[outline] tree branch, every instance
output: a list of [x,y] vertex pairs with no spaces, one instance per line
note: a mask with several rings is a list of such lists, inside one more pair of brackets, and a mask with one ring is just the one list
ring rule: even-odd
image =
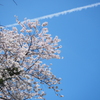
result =
[[15,0],[12,1],[17,5],[17,2],[16,4]]
[[3,6],[1,3],[0,5]]

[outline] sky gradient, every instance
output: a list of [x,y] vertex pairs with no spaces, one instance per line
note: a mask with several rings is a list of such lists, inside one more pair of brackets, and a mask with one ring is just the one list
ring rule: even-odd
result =
[[[91,7],[91,8],[75,12],[66,14],[56,17],[54,17],[50,19],[46,19],[40,20],[40,23],[48,21],[47,22],[49,23],[47,27],[49,28],[49,32],[53,37],[57,35],[62,41],[59,44],[63,46],[61,50],[61,56],[65,57],[63,58],[65,59],[58,60],[54,59],[46,62],[49,63],[53,63],[52,67],[51,65],[52,71],[57,77],[61,77],[62,79],[60,86],[60,87],[64,90],[60,93],[64,95],[64,98],[60,98],[56,96],[55,95],[54,91],[46,89],[46,86],[43,86],[46,91],[47,94],[46,99],[49,100],[100,100],[100,6],[96,6],[98,7]],[[0,24],[5,26],[8,25],[16,23],[14,15],[18,16],[20,21],[23,21],[26,16],[28,19],[32,19],[47,15],[53,14],[64,11],[79,7],[81,7],[92,4],[96,3],[100,3],[100,0],[86,0],[88,1],[82,0],[15,0],[17,4],[17,7],[12,0],[1,0],[0,3],[4,6],[0,6],[0,14],[1,12],[0,20]]]

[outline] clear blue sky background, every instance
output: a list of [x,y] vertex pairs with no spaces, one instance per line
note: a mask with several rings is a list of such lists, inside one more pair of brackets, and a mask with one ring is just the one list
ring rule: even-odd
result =
[[[51,90],[46,90],[47,92],[47,97],[46,95],[47,100],[100,100],[100,6],[92,8],[91,8],[84,10],[76,12],[75,12],[50,19],[45,19],[40,21],[41,23],[45,21],[49,22],[48,29],[49,27],[49,33],[53,36],[54,36],[58,35],[61,40],[63,40],[59,43],[63,46],[61,56],[65,56],[63,60],[51,60],[52,64],[53,62],[52,70],[55,75],[62,78],[61,84],[60,87],[64,90],[60,93],[65,96],[64,98],[60,98],[55,96],[54,92]],[[14,15],[17,15],[22,22],[25,17],[31,19],[54,13],[56,13],[62,11],[67,10],[78,7],[88,5],[94,3],[100,2],[100,0],[14,0],[18,3],[17,7],[12,0],[0,0],[0,3],[4,6],[0,6],[0,22],[2,25],[6,25],[15,23],[15,20]]]

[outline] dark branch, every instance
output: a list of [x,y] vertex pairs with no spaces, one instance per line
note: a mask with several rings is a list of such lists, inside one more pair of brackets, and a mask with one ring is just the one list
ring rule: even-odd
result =
[[12,1],[17,5],[17,2],[16,4],[15,0]]
[[3,6],[1,3],[0,5]]
[[6,99],[2,97],[0,97],[0,100],[9,100],[11,99]]

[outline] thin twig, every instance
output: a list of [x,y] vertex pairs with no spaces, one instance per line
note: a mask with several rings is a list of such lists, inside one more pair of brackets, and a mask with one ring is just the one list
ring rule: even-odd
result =
[[36,62],[37,63],[38,60],[39,62],[40,56],[35,62],[35,63],[33,64],[28,68],[27,69],[25,72],[26,72],[32,68],[35,64]]
[[17,2],[16,4],[15,0],[12,1],[17,5]]
[[[7,98],[7,96],[2,88],[0,87],[1,92],[3,93],[6,98]],[[6,100],[8,99],[3,99]],[[2,97],[1,96],[1,98],[2,98]]]

